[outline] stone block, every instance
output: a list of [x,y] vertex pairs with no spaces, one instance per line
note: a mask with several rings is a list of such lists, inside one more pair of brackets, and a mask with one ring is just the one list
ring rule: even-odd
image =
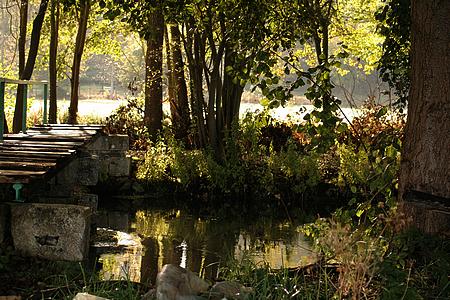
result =
[[6,234],[7,211],[8,209],[6,205],[2,204],[0,204],[0,244],[3,242]]
[[130,159],[129,157],[111,157],[111,159],[109,165],[109,170],[108,175],[112,177],[128,177],[130,174],[130,168],[131,164]]
[[75,200],[77,204],[81,206],[85,206],[90,208],[92,214],[96,214],[97,213],[98,205],[98,195],[94,194],[88,194],[82,193],[84,194],[78,194],[74,195]]
[[89,242],[91,209],[87,207],[73,205],[51,204],[13,204],[11,207],[11,229],[14,245],[16,250],[26,256],[37,257],[52,260],[81,261],[87,258]]
[[114,135],[106,135],[98,137],[98,138],[86,147],[89,152],[94,151],[120,151],[124,152],[129,150],[129,137],[126,135],[112,134]]
[[62,170],[57,174],[56,181],[57,185],[68,185],[66,186],[78,185],[95,186],[98,182],[99,174],[99,170],[100,166],[98,157],[94,155],[92,156],[80,157],[76,159],[70,163]]
[[79,185],[94,186],[98,183],[99,165],[99,160],[97,156],[91,156],[89,157],[85,157],[77,159],[78,163],[78,170],[76,178],[77,178]]

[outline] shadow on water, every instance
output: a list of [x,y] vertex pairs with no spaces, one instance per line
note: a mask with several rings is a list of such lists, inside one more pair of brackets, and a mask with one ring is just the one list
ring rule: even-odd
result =
[[145,283],[154,283],[158,271],[166,264],[176,264],[198,273],[205,278],[213,280],[218,277],[219,268],[232,258],[239,260],[245,257],[257,264],[265,263],[274,268],[293,268],[312,263],[315,259],[308,242],[299,230],[300,224],[265,219],[253,220],[232,218],[226,219],[198,218],[178,210],[144,209],[132,213],[105,211],[99,213],[96,226],[122,231],[118,232],[104,229],[97,230],[98,235],[110,235],[117,246],[113,247],[107,243],[95,242],[95,251],[99,265],[100,276],[106,280],[125,279]]

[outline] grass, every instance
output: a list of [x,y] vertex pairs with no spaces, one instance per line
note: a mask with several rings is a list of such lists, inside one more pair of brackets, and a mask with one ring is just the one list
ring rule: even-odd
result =
[[241,260],[231,259],[226,266],[222,267],[220,274],[222,279],[230,281],[236,281],[253,288],[253,292],[248,296],[248,299],[271,299],[275,300],[290,299],[331,299],[336,291],[334,282],[337,275],[336,268],[317,265],[298,269],[289,269],[285,268],[276,270],[271,268],[266,264],[256,264],[247,256]]
[[127,299],[134,300],[141,299],[141,296],[150,289],[143,284],[135,283],[126,280],[122,281],[102,281],[95,272],[85,271],[88,269],[80,263],[72,262],[54,262],[30,258],[25,258],[15,255],[12,249],[3,249],[0,253],[0,289],[0,295],[20,295],[24,299],[72,299],[78,292],[85,292],[110,299]]

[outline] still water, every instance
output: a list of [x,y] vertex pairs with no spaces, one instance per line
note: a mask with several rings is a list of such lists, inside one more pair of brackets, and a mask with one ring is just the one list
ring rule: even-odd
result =
[[189,269],[208,279],[214,279],[218,277],[219,270],[230,259],[242,260],[247,259],[257,264],[267,264],[273,268],[293,268],[314,262],[315,258],[310,249],[308,242],[300,231],[300,224],[292,224],[288,222],[265,220],[232,220],[228,221],[204,218],[198,218],[185,214],[177,210],[141,210],[132,215],[118,212],[101,212],[98,219],[97,226],[114,228],[123,232],[113,233],[120,246],[113,251],[97,243],[98,260],[101,266],[99,271],[101,277],[107,280],[122,279],[126,278],[136,282],[153,283],[158,272],[164,264],[176,264]]

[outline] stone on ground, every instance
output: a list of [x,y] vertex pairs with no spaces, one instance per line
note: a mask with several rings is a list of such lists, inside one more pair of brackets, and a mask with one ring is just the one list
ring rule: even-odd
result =
[[253,290],[252,288],[243,286],[243,285],[237,282],[225,281],[223,282],[218,282],[210,289],[209,294],[209,299],[217,300],[227,298],[225,299],[245,300]]
[[185,300],[204,299],[198,296],[199,294],[207,291],[209,284],[192,272],[176,265],[168,264],[163,267],[161,271],[157,276],[156,284],[157,300]]
[[99,297],[92,295],[91,295],[87,293],[79,293],[72,299],[75,300],[109,300],[106,298]]

